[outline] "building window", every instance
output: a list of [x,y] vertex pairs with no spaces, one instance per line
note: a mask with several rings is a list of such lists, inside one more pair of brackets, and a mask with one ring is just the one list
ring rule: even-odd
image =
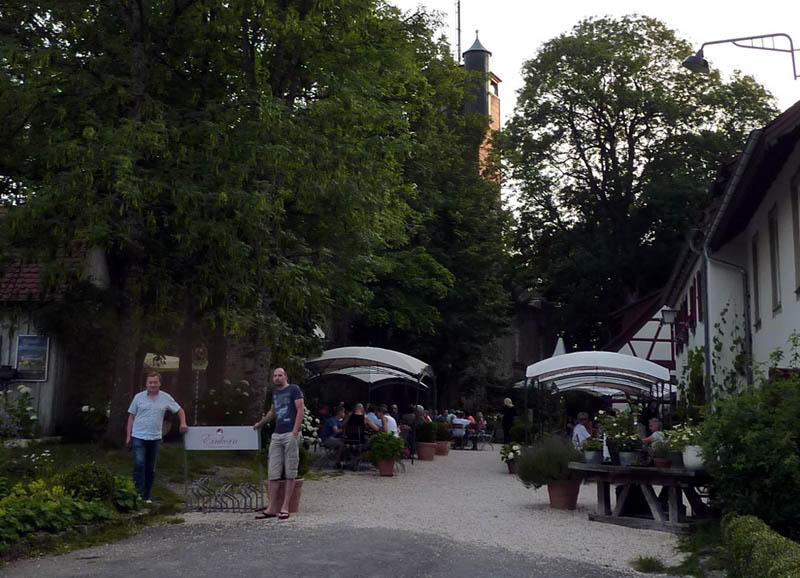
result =
[[790,191],[792,214],[792,218],[794,249],[795,283],[796,294],[800,295],[800,197],[800,170],[792,180],[790,187]]
[[761,324],[760,303],[759,278],[759,263],[758,240],[758,234],[756,233],[752,238],[751,244],[752,266],[752,292],[753,304],[753,318],[756,328],[759,328]]
[[772,301],[772,307],[773,311],[777,311],[781,306],[780,281],[780,259],[778,229],[777,205],[772,208],[768,214],[769,247]]

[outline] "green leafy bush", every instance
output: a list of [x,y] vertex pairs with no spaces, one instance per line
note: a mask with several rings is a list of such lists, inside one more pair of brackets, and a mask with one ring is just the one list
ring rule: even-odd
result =
[[534,486],[538,488],[552,481],[570,480],[578,477],[575,472],[568,469],[569,461],[582,462],[584,457],[582,451],[577,450],[568,439],[558,436],[546,436],[538,441],[530,448],[523,450],[522,455],[516,459],[517,465],[517,475],[526,487]]
[[436,424],[431,422],[425,422],[417,425],[416,434],[416,441],[422,443],[433,443],[436,439]]
[[112,504],[117,511],[126,512],[137,510],[140,506],[141,498],[132,480],[126,477],[114,477],[114,488],[112,498]]
[[403,440],[389,433],[379,433],[369,438],[369,459],[374,463],[383,460],[387,460],[396,461],[401,459],[405,445]]
[[72,496],[60,485],[49,487],[41,479],[25,485],[16,484],[9,495],[0,500],[0,544],[8,545],[32,533],[40,531],[53,533],[63,531],[77,524],[84,524],[99,520],[112,519],[115,514],[111,508],[99,501],[89,502]]
[[715,407],[707,416],[704,426],[703,454],[722,508],[725,512],[756,516],[781,533],[791,538],[800,537],[800,528],[797,523],[800,517],[800,441],[797,426],[800,421],[800,384],[796,379],[764,384],[759,388],[742,392],[716,402]]
[[598,438],[587,438],[581,447],[582,450],[587,451],[603,451],[603,441]]
[[309,451],[303,444],[299,444],[299,458],[297,478],[302,478],[309,472],[310,468],[311,456]]
[[450,441],[452,437],[450,430],[447,423],[441,422],[435,423],[435,437],[436,441]]
[[511,442],[520,444],[527,443],[526,438],[526,430],[529,435],[529,441],[533,441],[535,436],[534,437],[532,426],[523,422],[517,422],[510,428],[509,435]]
[[753,516],[742,516],[728,515],[723,522],[723,537],[728,556],[727,574],[732,578],[750,578],[754,577],[773,578],[792,578],[800,576],[800,544],[784,537],[768,527],[764,522]]
[[88,501],[97,500],[110,502],[114,496],[115,484],[115,477],[107,467],[93,463],[76,465],[66,472],[61,478],[61,482],[67,492],[75,497]]

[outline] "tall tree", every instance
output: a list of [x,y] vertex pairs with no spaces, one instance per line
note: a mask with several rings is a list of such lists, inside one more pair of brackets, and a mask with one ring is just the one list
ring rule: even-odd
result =
[[258,330],[283,360],[314,347],[313,330],[339,297],[356,301],[362,279],[359,264],[401,232],[409,190],[400,171],[411,140],[403,106],[419,75],[406,42],[407,26],[395,11],[368,0],[329,2],[310,0],[267,1],[157,0],[112,3],[42,0],[0,9],[4,92],[0,97],[2,152],[12,151],[0,164],[0,185],[16,204],[11,221],[15,245],[39,248],[39,256],[55,256],[68,247],[101,246],[108,257],[117,330],[109,437],[118,441],[143,344],[175,335],[188,319],[228,331]]
[[708,76],[693,75],[679,67],[691,47],[660,21],[640,15],[617,19],[605,18],[583,21],[570,32],[548,41],[524,67],[524,85],[505,135],[504,150],[508,171],[517,189],[519,206],[515,259],[516,283],[563,305],[556,311],[557,322],[573,348],[601,347],[614,331],[608,324],[609,313],[663,284],[687,226],[699,219],[700,210],[707,202],[706,190],[719,163],[730,158],[742,144],[748,130],[765,124],[775,113],[771,96],[750,77],[736,75],[726,83],[715,73]]
[[374,296],[368,308],[355,321],[352,336],[358,342],[384,346],[409,352],[431,363],[436,371],[439,398],[448,404],[491,380],[495,355],[492,344],[509,324],[509,299],[502,280],[507,254],[504,235],[508,222],[501,205],[499,183],[481,174],[477,151],[488,130],[488,118],[463,115],[465,92],[469,87],[468,75],[452,60],[450,47],[443,41],[434,40],[435,20],[420,17],[415,22],[418,32],[414,39],[418,66],[424,73],[424,89],[406,106],[413,137],[411,153],[403,168],[415,194],[409,202],[416,216],[407,222],[407,242],[398,248],[391,247],[379,254],[381,266],[370,286]]

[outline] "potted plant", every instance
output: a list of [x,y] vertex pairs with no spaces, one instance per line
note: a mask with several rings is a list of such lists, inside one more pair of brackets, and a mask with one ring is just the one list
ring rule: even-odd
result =
[[615,455],[620,465],[632,465],[638,461],[639,452],[642,446],[640,437],[635,426],[634,416],[630,411],[626,411],[617,416],[598,411],[598,420],[607,438],[607,442],[614,458]]
[[642,441],[637,432],[626,436],[621,436],[614,439],[613,443],[617,450],[618,454],[619,465],[624,466],[636,465],[638,463],[642,448]]
[[702,431],[700,426],[688,424],[681,428],[680,439],[684,445],[683,452],[683,464],[686,469],[693,470],[700,470],[704,468],[704,461],[700,445],[702,436]]
[[[299,446],[299,459],[297,476],[292,496],[290,500],[289,509],[290,514],[298,512],[302,493],[304,476],[309,472],[310,466],[310,457],[309,452],[302,443]],[[285,487],[286,479],[280,480],[278,492],[276,498],[279,504],[283,503],[285,492]]]
[[369,450],[368,457],[378,468],[380,476],[393,476],[395,463],[402,458],[405,445],[403,440],[389,433],[382,432],[372,436],[369,440]]
[[570,440],[557,436],[548,436],[541,439],[530,448],[525,450],[517,459],[517,475],[525,486],[537,488],[547,484],[551,508],[572,510],[576,508],[577,501],[581,480],[579,475],[568,467],[569,463],[583,461],[583,453],[572,445]]
[[517,463],[516,460],[521,454],[521,445],[516,443],[509,443],[511,444],[506,444],[501,447],[501,460],[506,463],[510,474],[516,474],[517,470],[516,467]]
[[653,446],[653,455],[655,466],[661,468],[670,468],[672,464],[670,457],[670,447],[668,442],[663,441],[661,442],[656,442]]
[[433,461],[436,451],[436,437],[435,424],[431,422],[425,422],[417,425],[416,432],[416,450],[419,459],[423,461]]
[[583,451],[585,460],[586,463],[597,464],[602,464],[603,460],[603,443],[601,439],[597,438],[590,438],[585,441],[581,447]]
[[452,436],[447,423],[440,422],[435,424],[436,455],[448,455]]
[[677,429],[665,431],[666,442],[669,448],[669,457],[672,467],[679,468],[683,468],[683,451],[685,447],[685,444],[682,437],[681,425]]

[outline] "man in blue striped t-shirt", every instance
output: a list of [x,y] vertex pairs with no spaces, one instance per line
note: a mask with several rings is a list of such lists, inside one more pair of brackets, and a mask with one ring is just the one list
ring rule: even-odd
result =
[[132,447],[134,459],[133,479],[137,489],[147,504],[151,503],[151,490],[153,485],[156,461],[162,437],[162,426],[166,411],[178,414],[180,421],[180,432],[185,433],[187,428],[185,412],[170,394],[160,390],[161,381],[159,372],[152,371],[147,373],[146,390],[135,395],[128,410],[126,446]]

